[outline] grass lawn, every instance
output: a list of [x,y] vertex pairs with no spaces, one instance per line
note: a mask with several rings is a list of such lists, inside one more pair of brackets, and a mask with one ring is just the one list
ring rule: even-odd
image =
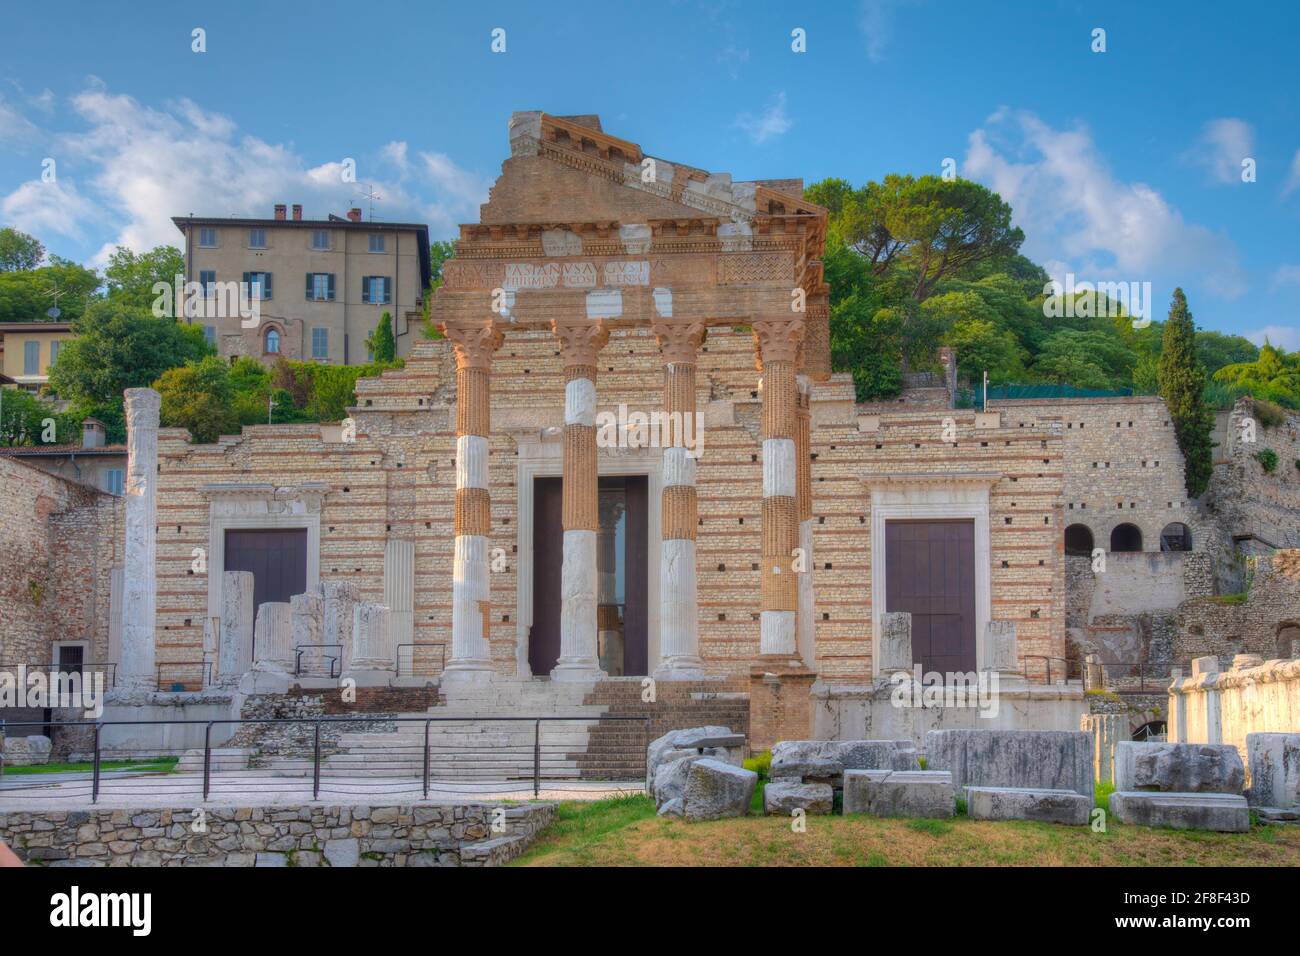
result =
[[[131,760],[101,761],[101,770],[129,770],[145,772],[159,772],[168,773],[174,770],[179,759],[176,755],[149,760]],[[76,762],[74,763],[53,763],[29,766],[6,766],[5,775],[22,775],[71,772],[93,772],[93,762]]]
[[1300,866],[1300,826],[1255,826],[1245,835],[1146,828],[1110,823],[1107,833],[1095,833],[1089,828],[1025,822],[973,821],[961,816],[948,820],[888,819],[865,816],[809,816],[806,833],[793,833],[788,818],[755,816],[702,823],[657,817],[651,798],[641,795],[590,802],[562,802],[555,822],[514,865],[533,866],[709,866],[950,866],[954,865],[1155,866],[1238,865],[1267,866]]

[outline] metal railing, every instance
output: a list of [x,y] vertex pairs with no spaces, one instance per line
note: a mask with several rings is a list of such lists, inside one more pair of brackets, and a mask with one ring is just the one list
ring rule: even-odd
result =
[[[156,686],[159,691],[170,692],[199,691],[210,685],[212,676],[212,661],[194,661],[160,662],[156,663]],[[179,671],[185,676],[180,678],[164,677],[165,668],[169,673]],[[199,674],[197,680],[189,676],[196,668]]]
[[23,667],[27,672],[40,671],[54,675],[74,673],[80,673],[84,682],[88,674],[105,673],[105,685],[111,689],[116,687],[117,662],[84,662],[74,667],[65,667],[56,662],[43,662],[39,663],[25,662],[12,662],[0,661],[0,671],[12,673]]
[[[1029,682],[1039,682],[1050,685],[1057,679],[1082,679],[1087,690],[1100,690],[1111,689],[1118,693],[1149,693],[1164,692],[1170,683],[1169,665],[1159,665],[1146,661],[1090,661],[1086,659],[1056,657],[1044,655],[1025,655],[1022,659],[1022,674]],[[1089,686],[1086,669],[1091,666],[1101,667],[1103,678],[1101,686]],[[1111,677],[1111,669],[1123,668],[1130,673]],[[1039,662],[1041,666],[1032,668],[1029,662]]]
[[[577,723],[627,722],[641,725],[642,733],[636,743],[641,779],[645,779],[646,749],[650,741],[651,717],[638,715],[528,716],[499,716],[483,717],[429,716],[409,717],[361,714],[348,716],[287,718],[237,718],[214,720],[63,721],[59,722],[25,721],[0,721],[0,735],[15,727],[89,728],[93,730],[93,751],[90,802],[97,803],[101,791],[104,757],[103,737],[106,730],[114,728],[202,726],[204,735],[202,795],[206,800],[212,791],[213,761],[212,729],[217,726],[246,725],[310,727],[312,799],[319,799],[322,787],[322,726],[331,726],[390,724],[422,726],[420,789],[424,799],[428,798],[431,786],[431,727],[436,724],[532,724],[531,763],[531,782],[534,799],[539,796],[544,776],[542,730],[543,724],[556,722]],[[21,788],[10,784],[0,775],[0,796]],[[138,750],[149,758],[159,758],[160,748],[145,747]],[[482,756],[489,751],[469,751],[471,755]],[[198,748],[184,748],[180,753]],[[392,754],[391,747],[382,752]],[[552,779],[584,779],[568,777]]]
[[[339,644],[317,645],[295,645],[295,655],[294,676],[316,676],[334,679],[339,677],[340,673],[343,645]],[[315,667],[312,666],[312,657],[319,657]],[[325,650],[336,650],[337,654],[326,654]],[[304,655],[308,656],[308,661],[304,665]]]
[[[441,675],[445,668],[446,644],[404,643],[396,646],[396,677],[436,677]],[[436,671],[432,666],[434,656],[437,660]],[[408,649],[409,653],[404,656],[403,649]]]

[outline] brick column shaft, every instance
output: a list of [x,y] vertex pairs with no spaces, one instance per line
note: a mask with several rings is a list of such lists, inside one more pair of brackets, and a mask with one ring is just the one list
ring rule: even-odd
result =
[[811,667],[815,661],[815,631],[813,575],[814,571],[813,526],[811,483],[811,384],[803,375],[797,379],[798,403],[796,410],[796,498],[798,525],[798,546],[801,550],[805,569],[797,578],[797,601],[798,607],[797,650],[804,662]]

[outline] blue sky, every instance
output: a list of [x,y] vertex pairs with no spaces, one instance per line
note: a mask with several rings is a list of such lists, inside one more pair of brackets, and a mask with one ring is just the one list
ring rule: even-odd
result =
[[[77,4],[48,1],[9,9],[0,41],[0,220],[40,236],[51,252],[97,265],[118,242],[139,248],[180,240],[168,221],[173,214],[268,215],[273,202],[301,202],[312,217],[366,203],[359,187],[341,182],[340,164],[348,157],[380,196],[375,217],[428,222],[434,237],[453,237],[458,222],[471,222],[508,153],[506,123],[513,110],[600,114],[606,131],[638,142],[648,153],[745,178],[840,176],[859,183],[893,172],[938,173],[944,160],[1007,197],[1027,235],[1024,251],[1058,277],[1151,282],[1160,316],[1176,283],[1185,288],[1199,325],[1300,347],[1300,56],[1300,6],[1294,3],[987,3],[893,0],[799,3],[674,0],[645,3],[246,2]],[[207,53],[192,52],[191,30],[206,30]],[[506,52],[491,52],[491,30],[505,29]],[[806,30],[807,52],[791,52],[793,29]],[[1241,182],[1243,158],[1255,160],[1256,182]],[[1105,29],[1106,52],[1092,53],[1094,28]],[[56,181],[41,181],[45,159],[55,160]]]

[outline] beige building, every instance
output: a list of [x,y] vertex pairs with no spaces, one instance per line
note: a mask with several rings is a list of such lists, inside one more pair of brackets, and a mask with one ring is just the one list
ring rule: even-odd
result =
[[[278,358],[358,365],[371,360],[365,343],[385,311],[392,315],[398,356],[406,356],[421,335],[422,301],[431,276],[427,225],[363,221],[360,208],[322,220],[302,218],[302,207],[295,204],[289,217],[286,204],[277,204],[272,219],[177,217],[172,220],[185,237],[186,282],[201,282],[206,292],[200,312],[186,319],[201,326],[222,357],[251,356],[268,364]],[[245,296],[259,295],[261,320],[252,323],[227,306],[219,291],[221,283],[244,283]]]
[[3,359],[0,378],[5,386],[16,387],[35,392],[40,390],[48,381],[49,369],[56,359],[63,343],[75,338],[70,322],[16,322],[0,324],[0,353]]
[[32,467],[67,480],[98,489],[116,496],[123,495],[127,462],[127,450],[125,444],[110,444],[106,442],[105,427],[101,421],[88,417],[82,421],[83,434],[81,443],[19,445],[0,448],[0,456],[19,460]]

